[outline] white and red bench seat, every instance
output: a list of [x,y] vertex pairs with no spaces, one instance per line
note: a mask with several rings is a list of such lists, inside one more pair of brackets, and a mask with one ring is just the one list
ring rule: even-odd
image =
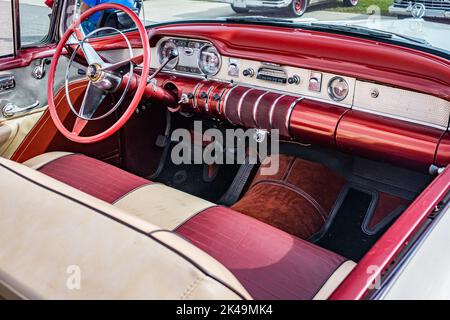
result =
[[218,261],[232,273],[254,299],[326,299],[353,269],[355,263],[341,256],[303,240],[253,218],[222,206],[217,205],[158,183],[154,183],[108,164],[86,156],[78,154],[56,152],[42,155],[27,161],[24,164],[66,184],[116,206],[137,217],[183,237]]

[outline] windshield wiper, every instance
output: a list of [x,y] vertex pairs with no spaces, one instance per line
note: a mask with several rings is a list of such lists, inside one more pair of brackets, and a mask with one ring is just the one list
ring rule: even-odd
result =
[[431,46],[426,40],[409,36],[404,35],[382,30],[369,28],[369,27],[354,25],[341,25],[337,24],[317,23],[307,23],[306,25],[310,26],[316,30],[324,30],[322,31],[331,30],[345,32],[355,34],[364,35],[376,38],[385,39],[390,39],[399,38],[411,42],[418,43],[424,45]]

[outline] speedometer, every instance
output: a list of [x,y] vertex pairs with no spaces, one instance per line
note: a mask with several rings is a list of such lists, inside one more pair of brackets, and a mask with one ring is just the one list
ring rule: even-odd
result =
[[[171,55],[171,51],[173,50],[177,50],[177,46],[174,42],[170,40],[167,40],[162,42],[159,46],[158,54],[159,58],[159,62],[162,63]],[[166,65],[164,69],[169,70],[173,69],[177,64],[178,62],[178,58],[177,58],[171,61]]]
[[210,45],[206,45],[201,49],[199,57],[199,67],[202,72],[206,75],[211,76],[215,75],[218,73],[221,66],[221,59],[219,54],[216,48]]

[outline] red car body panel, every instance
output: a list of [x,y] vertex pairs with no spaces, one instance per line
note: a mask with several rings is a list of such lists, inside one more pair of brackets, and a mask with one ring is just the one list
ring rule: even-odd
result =
[[388,230],[375,244],[358,263],[356,267],[335,291],[330,298],[334,300],[362,299],[378,278],[391,263],[399,252],[406,246],[411,238],[421,225],[432,212],[443,198],[450,190],[450,169],[448,166],[414,201]]
[[358,154],[372,159],[385,160],[426,171],[433,162],[440,138],[443,134],[443,130],[372,114],[365,112],[354,110],[350,110],[341,120],[336,132],[336,139],[337,147],[351,153]]
[[304,143],[318,143],[322,145],[335,147],[335,137],[336,129],[340,120],[349,109],[330,104],[315,101],[307,99],[304,99],[298,103],[291,114],[290,123],[290,131],[291,135],[300,137],[300,141]]

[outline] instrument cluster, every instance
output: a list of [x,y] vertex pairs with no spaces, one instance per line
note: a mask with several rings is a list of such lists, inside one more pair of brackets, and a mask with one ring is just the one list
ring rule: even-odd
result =
[[171,50],[178,50],[178,58],[171,61],[163,68],[167,71],[173,71],[204,76],[213,76],[217,74],[221,67],[222,59],[216,48],[210,43],[206,41],[177,38],[162,38],[157,45],[157,54],[159,63],[162,64],[169,57]]

